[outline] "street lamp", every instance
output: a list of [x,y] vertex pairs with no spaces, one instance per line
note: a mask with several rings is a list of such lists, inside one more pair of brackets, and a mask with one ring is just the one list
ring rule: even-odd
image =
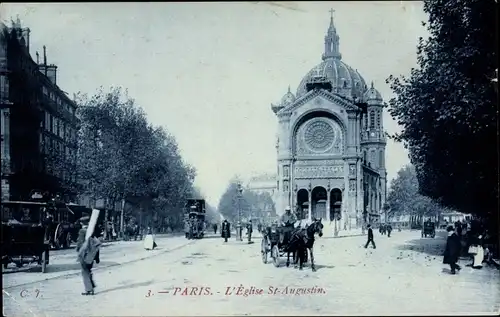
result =
[[243,241],[242,236],[241,215],[241,200],[243,189],[240,182],[239,184],[238,182],[237,189],[238,193],[237,191],[238,216],[238,220],[236,229],[237,229],[236,239],[240,241]]

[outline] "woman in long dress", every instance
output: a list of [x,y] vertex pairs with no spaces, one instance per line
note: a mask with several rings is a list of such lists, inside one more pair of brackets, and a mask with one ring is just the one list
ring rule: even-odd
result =
[[479,237],[474,237],[474,239],[471,244],[469,248],[469,253],[471,254],[472,258],[472,263],[470,266],[475,269],[481,269],[482,267],[482,263],[484,260],[484,250],[482,240],[482,235],[477,236]]
[[152,230],[149,226],[148,228],[147,235],[145,236],[144,241],[144,248],[147,250],[152,250],[157,247],[154,237],[152,233]]

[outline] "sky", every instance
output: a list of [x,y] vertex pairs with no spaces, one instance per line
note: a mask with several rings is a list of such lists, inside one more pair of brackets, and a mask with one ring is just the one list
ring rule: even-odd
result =
[[[130,96],[144,109],[153,124],[164,127],[176,137],[183,159],[198,170],[195,182],[210,203],[216,207],[231,178],[238,174],[243,180],[260,173],[274,173],[276,169],[276,149],[277,119],[270,107],[270,103],[277,103],[287,91],[289,84],[294,93],[304,75],[320,62],[324,47],[324,37],[330,21],[330,8],[335,10],[335,24],[340,40],[340,49],[343,61],[360,72],[367,83],[373,82],[387,102],[393,95],[385,80],[390,75],[408,75],[411,68],[416,66],[416,46],[419,37],[427,37],[427,32],[420,22],[428,20],[421,2],[389,1],[347,2],[266,2],[192,3],[42,3],[32,4],[12,3],[0,5],[0,17],[5,23],[19,16],[23,26],[31,28],[30,51],[33,58],[46,45],[48,62],[58,65],[58,86],[71,95],[78,92],[93,94],[101,86],[107,89],[115,85],[127,88]],[[386,162],[389,182],[409,160],[407,152],[402,145],[389,140],[386,152]],[[386,111],[383,118],[385,129],[391,134],[401,129]]]

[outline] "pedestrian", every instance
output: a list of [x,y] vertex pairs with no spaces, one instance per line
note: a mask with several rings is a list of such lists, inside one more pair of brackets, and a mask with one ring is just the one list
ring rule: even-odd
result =
[[246,227],[247,227],[248,244],[249,244],[253,243],[251,242],[251,238],[253,230],[252,220],[248,220],[250,221],[248,222]]
[[457,263],[460,255],[461,245],[460,238],[457,233],[457,229],[454,230],[453,226],[450,226],[447,228],[448,236],[444,253],[443,260],[443,264],[450,264],[451,274],[455,274],[457,269],[460,272],[461,268]]
[[213,226],[214,234],[217,234],[217,227],[218,227],[216,222],[215,224],[214,222]]
[[152,250],[157,247],[154,236],[153,235],[151,227],[148,227],[147,235],[145,236],[144,241],[144,248],[147,250]]
[[230,227],[230,223],[226,220],[228,219],[224,219],[224,220],[221,227],[221,237],[224,238],[224,242],[227,242],[231,235]]
[[392,229],[392,225],[389,223],[388,222],[386,229],[387,227],[387,234],[389,238],[391,235]]
[[478,235],[480,236],[475,236],[471,237],[471,241],[470,245],[468,249],[468,253],[470,254],[472,259],[472,263],[467,266],[470,266],[475,269],[480,269],[482,268],[482,264],[484,260],[484,252],[482,235]]
[[78,260],[81,266],[82,271],[82,275],[85,291],[81,295],[94,295],[94,290],[96,287],[93,277],[92,271],[94,260],[97,264],[100,263],[100,256],[99,251],[101,243],[94,233],[86,240],[86,233],[87,235],[89,217],[85,217],[81,219],[81,223],[82,227],[79,231],[76,250],[78,253]]
[[367,234],[368,239],[365,245],[365,247],[366,249],[371,241],[373,248],[374,249],[376,249],[376,246],[374,242],[374,238],[373,231],[370,224],[367,225],[368,231],[368,236]]

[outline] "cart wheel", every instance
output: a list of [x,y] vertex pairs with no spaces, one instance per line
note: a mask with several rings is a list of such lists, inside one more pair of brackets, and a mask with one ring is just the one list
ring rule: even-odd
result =
[[267,244],[265,240],[266,239],[262,239],[261,246],[262,263],[267,264],[268,261],[267,260],[268,257]]
[[279,267],[280,265],[280,259],[279,250],[277,245],[274,245],[271,250],[271,255],[273,259],[273,263],[275,267]]
[[41,266],[42,273],[46,273],[46,270],[48,262],[48,251],[45,251],[42,253]]

